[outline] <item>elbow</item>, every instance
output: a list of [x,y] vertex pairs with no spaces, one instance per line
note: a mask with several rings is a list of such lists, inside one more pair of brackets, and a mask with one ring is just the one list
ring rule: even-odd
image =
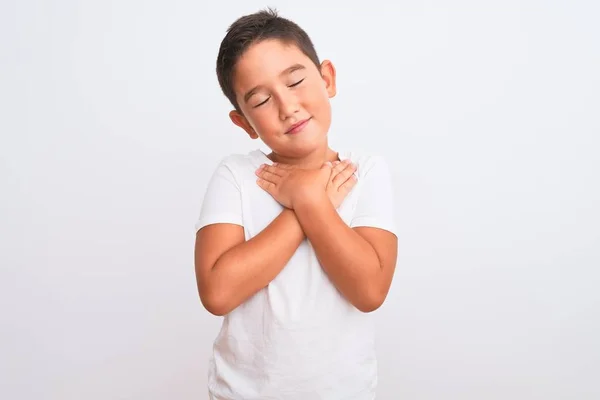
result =
[[202,304],[207,311],[215,316],[224,316],[230,312],[230,310],[224,302],[212,299],[206,299],[202,300]]
[[224,316],[229,313],[232,309],[226,296],[223,295],[223,293],[215,293],[211,291],[209,291],[200,294],[200,298],[203,306],[207,311],[215,316]]
[[374,290],[364,294],[359,301],[356,302],[355,307],[360,311],[364,313],[370,313],[380,308],[383,304],[386,298],[387,293],[379,290]]
[[375,311],[380,308],[383,303],[383,301],[376,301],[372,300],[370,301],[363,301],[359,304],[356,305],[356,308],[360,311],[364,313],[370,313]]

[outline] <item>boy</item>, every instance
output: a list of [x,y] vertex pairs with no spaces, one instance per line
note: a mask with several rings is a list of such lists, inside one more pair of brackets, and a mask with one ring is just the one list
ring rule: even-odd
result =
[[329,149],[327,135],[331,120],[330,98],[336,95],[335,70],[330,61],[319,61],[310,39],[300,27],[269,10],[242,17],[232,24],[221,44],[217,60],[217,75],[222,89],[234,108],[230,113],[230,119],[253,139],[259,138],[272,150],[268,155],[260,151],[226,157],[216,169],[207,188],[198,222],[195,255],[196,277],[201,301],[209,312],[224,317],[222,328],[215,342],[209,368],[209,393],[212,400],[249,400],[374,399],[378,374],[369,312],[378,308],[387,296],[396,264],[397,238],[394,232],[392,193],[389,173],[382,159]]

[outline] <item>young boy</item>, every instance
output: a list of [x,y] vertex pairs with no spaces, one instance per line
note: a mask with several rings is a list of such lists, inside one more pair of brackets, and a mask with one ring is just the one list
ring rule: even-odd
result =
[[269,10],[242,17],[231,26],[222,42],[217,61],[217,75],[222,89],[234,108],[230,113],[230,119],[253,139],[260,138],[271,150],[270,155],[257,150],[245,155],[229,155],[218,165],[207,188],[198,222],[195,255],[196,276],[201,301],[208,312],[225,317],[209,364],[209,393],[212,400],[303,400],[320,399],[369,400],[375,398],[377,370],[372,323],[369,313],[380,306],[387,295],[395,268],[397,251],[390,175],[383,159],[332,150],[328,144],[327,136],[331,121],[330,99],[336,95],[335,69],[330,61],[320,62],[307,34],[294,23]]

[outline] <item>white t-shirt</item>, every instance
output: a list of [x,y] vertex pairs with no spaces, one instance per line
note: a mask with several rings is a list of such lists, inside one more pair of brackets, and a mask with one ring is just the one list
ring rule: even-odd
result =
[[[377,382],[377,367],[371,314],[359,311],[340,294],[321,267],[309,242],[305,240],[284,268],[272,282],[224,317],[220,332],[214,343],[212,356],[209,363],[209,392],[212,400],[309,400],[316,399],[337,400],[371,400],[375,398]],[[262,163],[273,164],[262,151],[256,150],[248,154],[228,156],[219,164],[207,188],[196,229],[215,223],[230,223],[244,226],[246,241],[256,235],[272,222],[284,208],[257,185],[255,171]],[[381,228],[395,233],[392,188],[389,170],[382,158],[340,152],[341,161],[348,158],[357,164],[357,184],[338,209],[340,216],[350,227],[367,226]]]

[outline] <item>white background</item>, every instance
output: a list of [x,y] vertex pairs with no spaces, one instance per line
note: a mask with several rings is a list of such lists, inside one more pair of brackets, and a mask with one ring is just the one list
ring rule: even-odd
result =
[[197,296],[193,267],[194,224],[207,181],[218,161],[229,153],[250,151],[259,145],[228,121],[229,104],[218,88],[214,67],[218,46],[228,25],[237,17],[270,5],[308,30],[321,57],[331,59],[338,68],[338,96],[333,101],[332,146],[367,150],[385,155],[393,169],[400,240],[398,268],[387,302],[377,313],[380,378],[379,399],[437,400],[552,399],[592,400],[600,398],[600,232],[600,7],[593,1],[513,1],[337,2],[173,1],[45,1],[3,0],[0,6],[0,168],[1,186],[0,263],[1,267],[0,398],[8,400],[206,399],[207,359],[221,320],[203,310]]

